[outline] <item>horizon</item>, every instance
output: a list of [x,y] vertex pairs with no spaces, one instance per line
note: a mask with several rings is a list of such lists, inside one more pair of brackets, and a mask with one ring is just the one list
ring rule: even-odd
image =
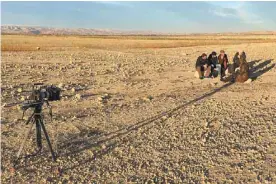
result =
[[[8,24],[4,24],[6,25],[1,25],[1,27],[9,26],[13,26],[29,28],[37,28],[54,29],[58,29],[63,30],[61,29],[75,30],[82,29],[100,31],[108,31],[116,33],[116,32],[118,33],[114,35],[120,35],[121,32],[123,36],[124,35],[128,35],[129,32],[131,36],[133,31],[135,33],[137,33],[132,36],[142,34],[148,35],[146,34],[161,35],[181,35],[204,34],[211,34],[209,35],[216,34],[248,34],[252,33],[252,34],[256,33],[256,34],[260,33],[264,33],[264,34],[272,32],[274,34],[276,34],[276,30],[260,30],[254,31],[256,30],[248,31],[235,31],[229,32],[231,31],[225,32],[195,32],[183,33],[161,32],[156,32],[149,30],[128,30],[118,29],[98,28],[86,28],[78,27],[76,28],[60,27],[43,26],[37,25],[24,25]],[[2,31],[2,34],[11,34],[9,33],[6,33]],[[16,33],[11,33],[12,34],[18,34]]]
[[128,31],[150,32],[166,34],[166,33],[177,34],[204,33],[233,33],[251,32],[272,31],[276,31],[276,13],[274,10],[276,7],[276,2],[235,2],[231,1],[227,2],[183,2],[147,2],[125,1],[123,2],[115,1],[71,2],[73,1],[63,2],[2,2],[1,10],[1,26],[15,26],[38,27],[66,29],[90,29],[105,30]]

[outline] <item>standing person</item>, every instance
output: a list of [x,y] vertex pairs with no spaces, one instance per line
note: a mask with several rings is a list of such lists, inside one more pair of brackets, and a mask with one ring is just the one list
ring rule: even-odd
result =
[[217,74],[214,69],[215,69],[218,62],[217,54],[214,50],[208,57],[208,66],[211,66],[211,70],[210,77],[217,77]]
[[212,67],[208,66],[208,63],[207,56],[204,52],[201,56],[199,56],[196,62],[196,71],[198,72],[200,80],[201,79],[205,78],[204,77],[204,73],[206,70],[205,77],[207,78],[209,77],[211,68]]
[[221,65],[221,81],[225,75],[225,71],[227,70],[228,66],[228,59],[227,55],[226,55],[224,50],[222,50],[221,49],[220,54],[218,57],[219,64]]

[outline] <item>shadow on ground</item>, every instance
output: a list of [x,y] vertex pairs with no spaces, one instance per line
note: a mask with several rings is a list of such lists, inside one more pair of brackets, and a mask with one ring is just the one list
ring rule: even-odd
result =
[[[226,88],[235,83],[230,82],[203,95],[187,102],[185,102],[181,105],[175,108],[168,111],[163,112],[155,116],[148,118],[136,123],[110,133],[99,132],[95,130],[88,131],[81,134],[73,134],[66,136],[71,138],[62,141],[58,148],[62,152],[57,156],[61,159],[70,156],[76,156],[80,153],[86,150],[93,148],[93,157],[80,161],[72,166],[66,168],[62,171],[70,170],[79,167],[88,162],[92,162],[93,160],[98,159],[107,154],[108,154],[117,147],[124,144],[127,140],[122,137],[136,131],[140,128],[144,127],[145,128],[150,125],[159,120],[159,123],[164,123],[170,116],[177,115],[180,110],[192,104],[205,99]],[[257,63],[261,60],[257,60],[249,62],[250,68],[250,77],[255,79],[259,77],[271,69],[276,65],[274,64],[270,65],[273,59],[269,59],[253,67]],[[109,141],[113,142],[103,147],[101,146]],[[40,164],[44,161],[33,162],[32,165],[36,164]],[[86,98],[87,97],[95,95],[93,94],[87,94]],[[146,131],[152,127],[148,127],[145,131]],[[163,119],[164,116],[168,118]],[[25,168],[28,165],[24,165]],[[18,168],[23,168],[22,166]]]
[[[140,128],[145,127],[157,121],[157,120],[161,120],[160,123],[164,122],[173,115],[177,115],[178,111],[194,103],[205,99],[224,89],[235,83],[227,83],[222,86],[207,93],[199,97],[189,101],[173,109],[164,112],[152,117],[146,119],[134,124],[118,130],[110,133],[101,135],[97,138],[87,139],[75,139],[76,137],[67,141],[68,143],[59,146],[59,150],[70,150],[66,153],[61,153],[60,157],[64,157],[77,154],[85,150],[97,147],[109,141],[114,140],[112,144],[103,149],[102,148],[97,151],[93,154],[93,157],[82,161],[69,168],[64,168],[64,171],[68,170],[73,169],[93,160],[111,152],[115,147],[125,143],[123,139],[119,141],[115,141],[116,138],[121,138],[121,137],[130,133],[136,131]],[[163,119],[164,115],[168,118]],[[98,139],[96,142],[92,140]]]
[[[254,67],[253,66],[256,62],[250,67],[249,76],[251,79],[255,80],[262,75],[272,69],[275,65],[276,64],[269,65],[272,63],[273,59],[268,59],[270,60],[267,60]],[[255,61],[259,62],[258,60]],[[251,62],[250,62],[251,64],[253,63]]]
[[[261,64],[256,65],[258,63],[262,60],[260,58],[259,60],[255,60],[248,62],[249,66],[249,79],[250,77],[253,81],[255,80],[262,75],[272,69],[275,65],[276,64],[269,65],[272,63],[273,59],[269,59],[265,61],[260,63]],[[233,74],[224,79],[224,82],[230,82],[232,80]],[[254,66],[255,64],[256,66]]]

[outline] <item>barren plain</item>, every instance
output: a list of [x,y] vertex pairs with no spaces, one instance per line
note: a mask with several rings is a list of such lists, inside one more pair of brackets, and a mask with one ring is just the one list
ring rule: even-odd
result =
[[[1,76],[1,183],[8,183],[213,183],[276,183],[276,35],[196,36],[160,37],[133,36],[115,37],[41,36],[2,35]],[[12,163],[23,139],[23,135],[29,128],[22,119],[22,112],[19,107],[29,93],[34,82],[57,85],[63,89],[61,101],[50,102],[53,108],[53,123],[49,119],[48,108],[44,108],[45,124],[55,151],[58,156],[57,163],[53,162],[45,140],[43,140],[43,150],[41,154],[21,159],[13,170]],[[200,80],[194,77],[194,69],[196,58],[204,52],[208,53],[225,49],[231,61],[236,51],[245,50],[250,67],[251,83],[225,83],[215,79]],[[34,128],[30,137],[21,156],[26,156],[36,149]],[[31,114],[31,110],[25,115],[25,119]]]

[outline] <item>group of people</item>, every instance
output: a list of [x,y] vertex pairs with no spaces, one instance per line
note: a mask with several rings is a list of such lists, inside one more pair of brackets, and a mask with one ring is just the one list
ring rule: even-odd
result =
[[[196,65],[196,70],[200,79],[209,78],[214,78],[218,76],[220,73],[220,80],[223,80],[226,75],[226,71],[228,68],[229,73],[232,73],[232,81],[245,82],[243,81],[248,79],[248,75],[249,67],[247,62],[246,61],[246,55],[244,51],[240,53],[238,51],[235,55],[233,59],[233,63],[232,65],[229,64],[228,57],[224,50],[221,50],[219,56],[214,50],[207,58],[207,54],[203,53],[202,55],[197,58]],[[237,68],[241,68],[238,74],[236,73],[235,72]],[[240,75],[242,75],[242,81],[240,81],[241,79]],[[230,67],[231,66],[231,69],[229,69]]]

